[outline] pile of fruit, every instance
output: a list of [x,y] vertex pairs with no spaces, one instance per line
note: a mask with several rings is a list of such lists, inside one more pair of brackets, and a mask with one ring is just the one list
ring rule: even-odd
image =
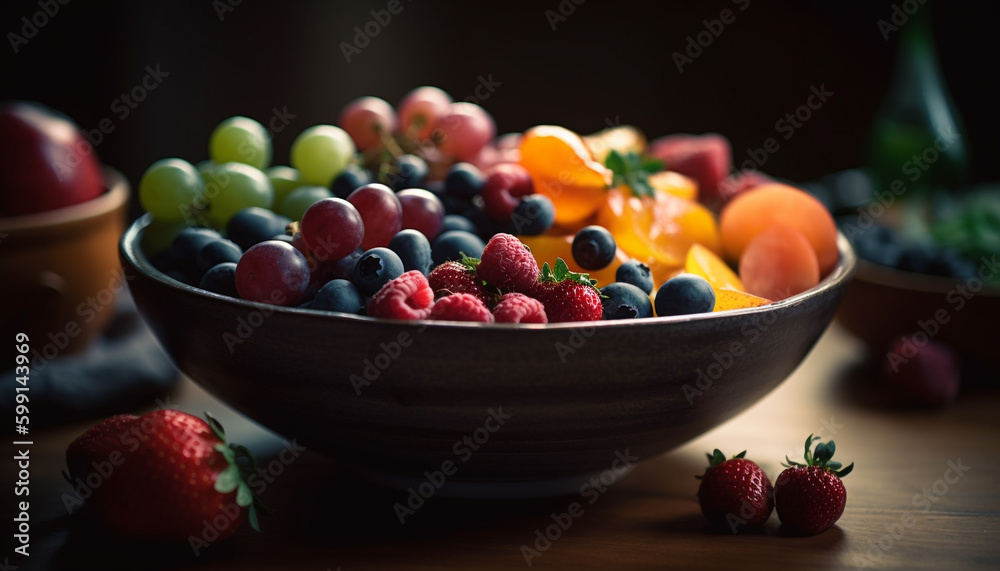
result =
[[172,157],[152,164],[139,182],[140,201],[153,218],[143,233],[143,248],[159,269],[176,279],[216,293],[264,303],[389,318],[542,323],[678,315],[760,306],[814,288],[839,262],[835,223],[821,203],[804,191],[760,176],[733,176],[730,144],[720,135],[672,135],[647,143],[643,134],[633,127],[617,127],[584,137],[562,127],[545,125],[498,137],[493,119],[481,106],[453,100],[434,86],[411,91],[395,109],[384,100],[365,96],[345,106],[336,125],[317,125],[304,130],[291,145],[290,166],[271,166],[272,148],[269,132],[254,120],[239,116],[222,121],[209,138],[210,159],[196,165]]

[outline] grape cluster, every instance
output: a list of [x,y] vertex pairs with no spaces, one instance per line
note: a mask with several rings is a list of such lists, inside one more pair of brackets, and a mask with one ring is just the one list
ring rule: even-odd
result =
[[427,86],[410,91],[395,108],[384,100],[367,95],[346,104],[337,125],[314,125],[301,132],[290,147],[290,166],[271,164],[274,154],[269,131],[248,117],[233,117],[220,122],[209,138],[209,159],[196,165],[176,157],[159,161],[148,167],[139,184],[140,202],[152,219],[143,234],[142,245],[156,266],[171,277],[210,292],[265,303],[363,314],[365,303],[382,285],[407,271],[417,270],[425,275],[442,262],[481,255],[487,239],[504,230],[528,235],[544,233],[552,225],[555,210],[550,199],[534,193],[530,176],[516,162],[516,138],[496,139],[495,122],[484,109],[472,103],[456,102],[443,90]]

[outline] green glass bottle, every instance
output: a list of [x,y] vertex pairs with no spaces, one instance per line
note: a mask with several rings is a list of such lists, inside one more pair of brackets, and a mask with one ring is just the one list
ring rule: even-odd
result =
[[870,162],[875,178],[875,192],[891,191],[900,201],[928,203],[931,192],[956,190],[970,182],[970,170],[966,137],[961,118],[944,82],[938,63],[932,31],[929,5],[924,5],[901,27],[897,57],[888,93],[874,120],[871,139]]

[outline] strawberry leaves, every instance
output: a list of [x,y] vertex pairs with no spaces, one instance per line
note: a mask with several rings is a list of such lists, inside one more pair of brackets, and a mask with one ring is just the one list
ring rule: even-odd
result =
[[842,469],[842,463],[837,461],[831,461],[836,450],[835,441],[831,441],[824,443],[818,443],[813,451],[812,443],[820,439],[820,437],[810,434],[805,441],[805,446],[804,457],[805,463],[800,463],[790,460],[786,455],[786,461],[781,464],[786,467],[799,466],[816,466],[831,473],[839,478],[843,478],[852,472],[854,466],[853,462],[845,468]]
[[655,195],[655,191],[648,181],[649,175],[663,170],[665,164],[657,159],[642,156],[634,152],[630,152],[623,154],[616,150],[611,150],[605,160],[605,165],[614,173],[612,186],[628,186],[634,195],[638,197]]
[[560,256],[556,261],[553,269],[549,266],[548,262],[544,262],[539,280],[542,283],[559,283],[567,281],[586,286],[594,287],[596,280],[591,280],[588,273],[578,273],[571,271],[565,261]]
[[[258,512],[268,516],[272,511],[263,504],[247,483],[251,475],[256,474],[259,468],[256,459],[250,450],[244,446],[237,444],[227,444],[224,430],[221,424],[207,410],[204,414],[208,424],[214,433],[222,442],[216,443],[214,447],[227,461],[228,467],[219,473],[213,488],[220,493],[229,493],[236,490],[236,504],[241,507],[248,508],[248,521],[253,529],[260,532]],[[246,462],[239,462],[242,458]]]
[[[706,456],[709,462],[709,465],[705,473],[707,474],[708,470],[719,465],[720,465],[728,460],[724,454],[719,449],[715,449],[713,453],[706,453]],[[746,449],[738,454],[734,455],[731,459],[740,459],[744,458],[746,454]],[[704,474],[700,475],[696,475],[695,478],[700,479],[704,478]]]

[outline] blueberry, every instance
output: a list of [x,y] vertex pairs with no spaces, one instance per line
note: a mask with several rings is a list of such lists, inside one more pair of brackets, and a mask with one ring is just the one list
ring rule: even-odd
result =
[[318,291],[310,304],[310,309],[356,314],[360,314],[364,306],[364,299],[354,284],[344,279],[334,279],[323,285]]
[[472,221],[478,230],[477,234],[482,239],[487,241],[494,235],[498,233],[503,233],[516,234],[517,232],[512,223],[509,222],[505,224],[497,222],[491,217],[481,208],[477,206],[473,206],[462,212],[462,215]]
[[334,178],[331,184],[331,190],[336,197],[346,199],[355,190],[360,187],[374,182],[370,172],[357,165],[351,164],[346,167],[343,171]]
[[371,296],[378,292],[383,285],[404,273],[403,265],[398,255],[390,249],[382,247],[377,247],[364,252],[357,261],[354,267],[354,278],[353,282],[361,293],[367,296]]
[[189,261],[193,263],[196,256],[199,250],[210,242],[221,239],[221,235],[217,232],[213,230],[202,228],[186,228],[179,233],[173,240],[170,247],[170,253],[174,260],[181,262]]
[[463,216],[455,214],[445,214],[441,231],[442,232],[458,230],[476,234],[478,230],[475,224],[467,218]]
[[603,308],[602,317],[605,320],[642,318],[653,317],[653,307],[649,295],[640,288],[628,283],[615,282],[606,286],[600,290],[603,296],[602,301]]
[[459,198],[470,199],[475,195],[479,194],[484,183],[485,178],[482,172],[475,166],[469,163],[457,163],[448,170],[444,181],[446,193]]
[[224,262],[210,268],[202,277],[199,284],[200,288],[211,292],[236,298],[239,298],[235,283],[236,263],[228,262]]
[[899,269],[916,273],[927,273],[935,253],[928,246],[917,244],[908,244],[903,247],[899,259],[897,266]]
[[222,263],[230,262],[237,263],[242,255],[242,250],[235,242],[225,239],[220,239],[207,244],[199,250],[196,259],[198,268],[202,272],[206,272],[210,269]]
[[659,288],[655,298],[656,315],[661,316],[683,315],[697,313],[711,312],[715,305],[715,294],[710,284],[703,278],[694,274],[682,273],[667,281]]
[[635,286],[648,295],[652,293],[654,286],[653,276],[650,269],[647,265],[635,260],[629,260],[621,265],[616,271],[615,278],[617,282],[627,283]]
[[432,262],[431,247],[430,243],[422,232],[412,229],[404,229],[399,232],[391,239],[388,247],[398,255],[403,264],[404,271],[418,270],[426,276],[430,271]]
[[608,266],[614,259],[617,247],[614,238],[608,230],[600,226],[592,225],[584,228],[577,232],[572,243],[572,254],[574,259],[579,266],[588,270],[599,270]]
[[421,187],[427,177],[429,170],[425,161],[421,158],[411,154],[405,154],[398,157],[395,162],[396,169],[394,173],[390,174],[388,178],[388,186],[397,191],[409,188]]
[[512,215],[512,222],[517,234],[532,236],[540,235],[550,229],[554,222],[555,214],[555,206],[547,196],[539,194],[531,194],[523,197],[515,208]]
[[230,219],[226,227],[227,237],[234,242],[244,251],[256,244],[270,239],[275,235],[284,233],[286,227],[291,221],[290,219],[279,215],[267,209],[258,207],[249,207],[239,212]]
[[483,240],[478,236],[469,232],[452,230],[439,235],[434,241],[432,247],[432,259],[435,266],[439,265],[447,261],[456,261],[461,260],[463,254],[473,258],[480,258],[485,247]]
[[323,276],[326,280],[333,279],[342,279],[350,281],[354,279],[354,269],[358,259],[366,252],[360,247],[340,260],[323,264]]

